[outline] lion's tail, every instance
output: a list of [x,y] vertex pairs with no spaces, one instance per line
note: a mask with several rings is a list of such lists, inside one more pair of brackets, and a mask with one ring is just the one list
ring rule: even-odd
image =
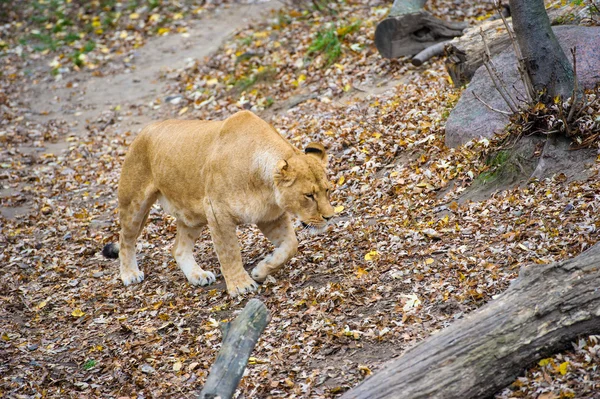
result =
[[119,256],[119,245],[115,243],[110,243],[106,245],[105,245],[102,251],[102,255],[107,258],[113,259],[117,259]]

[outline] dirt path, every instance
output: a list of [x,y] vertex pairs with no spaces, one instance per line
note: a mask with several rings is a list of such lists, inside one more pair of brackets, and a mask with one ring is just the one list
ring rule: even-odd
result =
[[[186,64],[213,54],[229,36],[253,20],[264,18],[272,11],[280,8],[283,4],[275,0],[221,9],[217,9],[191,24],[186,36],[178,34],[156,37],[149,40],[127,64],[123,63],[123,69],[118,73],[96,77],[90,72],[74,74],[57,81],[49,75],[35,85],[25,89],[23,101],[29,105],[28,118],[36,122],[45,123],[51,120],[65,120],[69,126],[69,135],[82,136],[88,123],[98,120],[104,112],[120,107],[119,119],[114,126],[119,134],[128,131],[135,133],[145,124],[160,117],[156,109],[147,105],[153,101],[164,103],[169,94],[168,80],[164,78],[170,72],[183,68]],[[22,146],[17,150],[24,154],[33,153],[58,155],[70,145],[65,136],[52,143],[46,143],[44,148]],[[30,206],[24,205],[15,207],[1,206],[0,212],[3,216],[11,219],[28,214],[31,210]],[[14,187],[0,188],[0,198],[8,198],[23,187]]]
[[[216,51],[226,38],[249,23],[252,19],[262,18],[272,11],[281,7],[281,3],[273,1],[238,6],[225,9],[218,9],[192,24],[186,36],[177,34],[153,38],[140,48],[138,54],[130,62],[130,67],[125,65],[121,73],[94,78],[91,73],[75,74],[64,80],[43,82],[32,88],[26,95],[31,108],[31,118],[40,122],[45,122],[51,119],[64,119],[72,126],[71,130],[73,134],[81,133],[87,121],[94,120],[104,111],[111,110],[118,106],[122,109],[147,103],[157,99],[163,102],[168,95],[167,80],[162,78],[171,71],[182,68],[188,63],[205,57]],[[157,117],[152,113],[145,112],[138,114],[124,115],[121,126],[127,128],[133,125],[145,123]],[[67,145],[62,141],[50,147],[49,151],[59,151]]]

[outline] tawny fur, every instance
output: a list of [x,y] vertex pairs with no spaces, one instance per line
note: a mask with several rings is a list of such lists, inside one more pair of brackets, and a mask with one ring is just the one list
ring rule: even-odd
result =
[[[261,281],[278,269],[296,253],[298,244],[289,216],[296,216],[303,224],[320,229],[334,213],[329,201],[329,184],[326,178],[326,153],[322,145],[315,143],[308,144],[305,154],[292,146],[271,126],[249,111],[241,111],[223,121],[185,121],[171,120],[154,123],[144,128],[132,144],[124,161],[118,192],[121,229],[118,252],[121,278],[125,285],[143,281],[144,275],[136,263],[135,242],[143,228],[152,204],[159,199],[165,210],[177,218],[177,237],[171,253],[191,284],[206,285],[215,281],[214,274],[199,267],[193,257],[193,247],[204,225],[208,225],[228,291],[232,296],[255,290],[258,286],[253,279]],[[252,279],[243,268],[240,250],[236,235],[236,225],[255,223],[275,247],[274,252],[263,260],[252,270]]]

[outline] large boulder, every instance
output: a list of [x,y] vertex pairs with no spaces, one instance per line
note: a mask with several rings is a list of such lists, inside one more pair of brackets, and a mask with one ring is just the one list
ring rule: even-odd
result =
[[[447,146],[454,147],[463,144],[472,139],[482,137],[490,138],[495,134],[503,131],[509,121],[509,116],[491,110],[474,97],[473,92],[493,108],[506,111],[510,110],[492,83],[486,68],[482,66],[476,72],[472,80],[447,120],[445,141]],[[553,29],[563,49],[571,61],[570,48],[577,47],[577,76],[580,84],[585,88],[593,88],[600,80],[600,27],[564,26],[557,26]],[[518,73],[516,56],[511,46],[493,58],[493,62],[514,98],[524,99],[525,90]]]

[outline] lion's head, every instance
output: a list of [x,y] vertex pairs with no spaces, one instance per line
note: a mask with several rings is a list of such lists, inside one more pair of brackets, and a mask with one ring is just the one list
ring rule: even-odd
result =
[[327,155],[324,147],[317,143],[310,143],[305,149],[304,154],[297,154],[286,160],[280,160],[277,164],[274,176],[276,199],[279,206],[299,219],[303,226],[314,232],[322,231],[326,227],[328,220],[334,216],[334,210],[329,201],[330,185],[327,179],[326,173]]

